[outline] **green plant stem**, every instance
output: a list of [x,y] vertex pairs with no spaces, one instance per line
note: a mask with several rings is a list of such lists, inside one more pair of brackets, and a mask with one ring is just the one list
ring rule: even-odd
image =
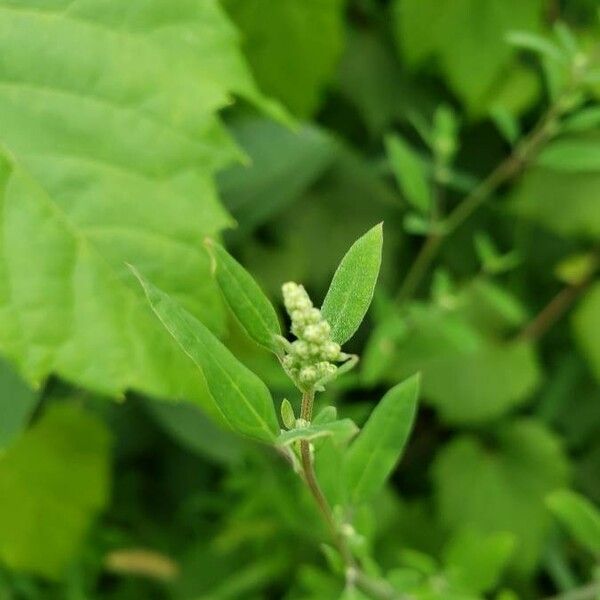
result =
[[[372,578],[365,574],[356,563],[344,536],[339,530],[332,510],[316,478],[310,444],[307,440],[301,440],[300,447],[302,469],[304,480],[320,511],[344,563],[347,575],[350,574],[353,582],[359,589],[375,600],[403,600],[401,596],[397,594],[393,588],[386,583]],[[303,393],[301,409],[301,417],[309,423],[311,419],[314,400],[314,391],[308,391]]]
[[553,134],[557,120],[561,113],[562,96],[552,105],[529,134],[516,147],[510,155],[504,160],[457,205],[441,222],[441,230],[427,237],[401,286],[397,300],[402,303],[410,299],[417,290],[421,281],[427,273],[444,240],[466,221],[498,188],[522,171],[523,167],[535,157],[543,145]]
[[585,586],[554,596],[546,598],[546,600],[595,600],[600,593],[600,582],[595,582]]
[[600,262],[600,248],[596,247],[593,251],[594,259],[594,266],[583,280],[576,284],[569,285],[561,289],[522,330],[517,337],[517,340],[536,340],[540,338],[549,330],[565,315],[582,293],[584,293],[593,281],[598,269]]
[[569,309],[584,290],[586,289],[588,282],[582,284],[569,286],[560,290],[542,310],[538,313],[536,317],[525,326],[517,337],[517,340],[527,340],[534,341],[539,339],[559,321]]

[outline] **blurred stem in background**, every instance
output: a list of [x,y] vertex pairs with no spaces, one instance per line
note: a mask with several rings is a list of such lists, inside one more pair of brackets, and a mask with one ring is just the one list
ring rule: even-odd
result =
[[[433,227],[419,251],[400,288],[397,298],[399,303],[405,303],[417,292],[420,284],[430,268],[445,239],[454,232],[488,199],[504,184],[520,174],[525,167],[535,158],[545,144],[557,133],[561,116],[569,110],[569,100],[579,84],[577,77],[573,76],[570,83],[543,114],[529,134],[520,141],[508,157],[504,160],[460,202],[445,218],[441,218],[437,227]],[[438,219],[436,210],[433,218]]]

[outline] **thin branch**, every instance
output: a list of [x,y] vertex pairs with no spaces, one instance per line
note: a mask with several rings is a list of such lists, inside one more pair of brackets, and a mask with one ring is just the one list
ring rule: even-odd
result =
[[568,286],[560,290],[540,312],[523,329],[516,338],[518,340],[538,340],[558,322],[566,313],[571,307],[575,301],[586,288],[589,282],[585,282],[584,284]]
[[445,239],[459,227],[502,185],[520,173],[525,165],[535,157],[543,145],[554,133],[556,122],[560,115],[561,99],[558,99],[541,118],[531,132],[522,140],[508,157],[504,160],[457,205],[440,223],[442,227],[441,232],[428,236],[421,248],[401,287],[398,297],[398,302],[403,302],[409,299],[417,290],[421,281],[428,271]]
[[[332,538],[344,562],[348,578],[352,584],[375,600],[406,600],[386,582],[372,578],[365,574],[356,563],[345,537],[339,530],[332,510],[316,478],[310,444],[307,440],[301,440],[300,448],[303,477],[326,523]],[[303,393],[301,411],[302,418],[309,422],[312,417],[312,411],[314,400],[314,390]]]

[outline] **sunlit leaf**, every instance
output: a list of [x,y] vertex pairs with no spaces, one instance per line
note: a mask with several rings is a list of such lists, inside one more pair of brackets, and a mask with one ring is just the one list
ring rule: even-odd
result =
[[267,442],[273,441],[279,429],[271,395],[264,383],[233,356],[229,350],[201,323],[169,296],[136,274],[146,293],[149,302],[158,319],[204,376],[214,404],[227,424],[234,430],[256,440]]
[[347,341],[356,331],[364,318],[373,297],[381,263],[383,236],[383,226],[379,223],[356,241],[351,247],[341,261],[333,277],[322,307],[322,314],[331,326],[331,336],[333,340],[341,344]]

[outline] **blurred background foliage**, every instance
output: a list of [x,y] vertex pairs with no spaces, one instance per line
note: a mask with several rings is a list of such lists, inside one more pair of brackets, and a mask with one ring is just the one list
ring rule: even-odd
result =
[[[573,65],[583,53],[600,60],[600,24],[597,0],[249,0],[52,0],[0,0],[0,352],[0,599],[336,599],[344,587],[319,546],[327,535],[305,490],[275,454],[218,429],[203,410],[204,382],[153,319],[124,263],[134,263],[221,336],[235,353],[270,385],[277,403],[296,394],[271,357],[244,339],[218,295],[201,242],[206,235],[222,235],[227,246],[277,302],[282,281],[301,281],[315,299],[322,298],[341,255],[356,237],[381,220],[385,223],[384,261],[374,307],[348,349],[361,354],[361,366],[321,398],[360,423],[389,385],[421,370],[424,390],[418,420],[405,457],[385,493],[355,518],[367,558],[374,555],[390,581],[424,599],[538,598],[576,590],[598,575],[598,548],[589,548],[554,519],[546,497],[565,486],[600,504],[600,282],[596,279],[600,230],[600,61],[591,72],[585,94],[570,97],[563,128],[497,185],[448,233],[435,229],[497,166],[518,155],[519,141],[558,100],[563,76],[546,44],[556,34],[567,52],[574,33]],[[414,272],[415,259],[430,240],[441,241],[429,268]]]

